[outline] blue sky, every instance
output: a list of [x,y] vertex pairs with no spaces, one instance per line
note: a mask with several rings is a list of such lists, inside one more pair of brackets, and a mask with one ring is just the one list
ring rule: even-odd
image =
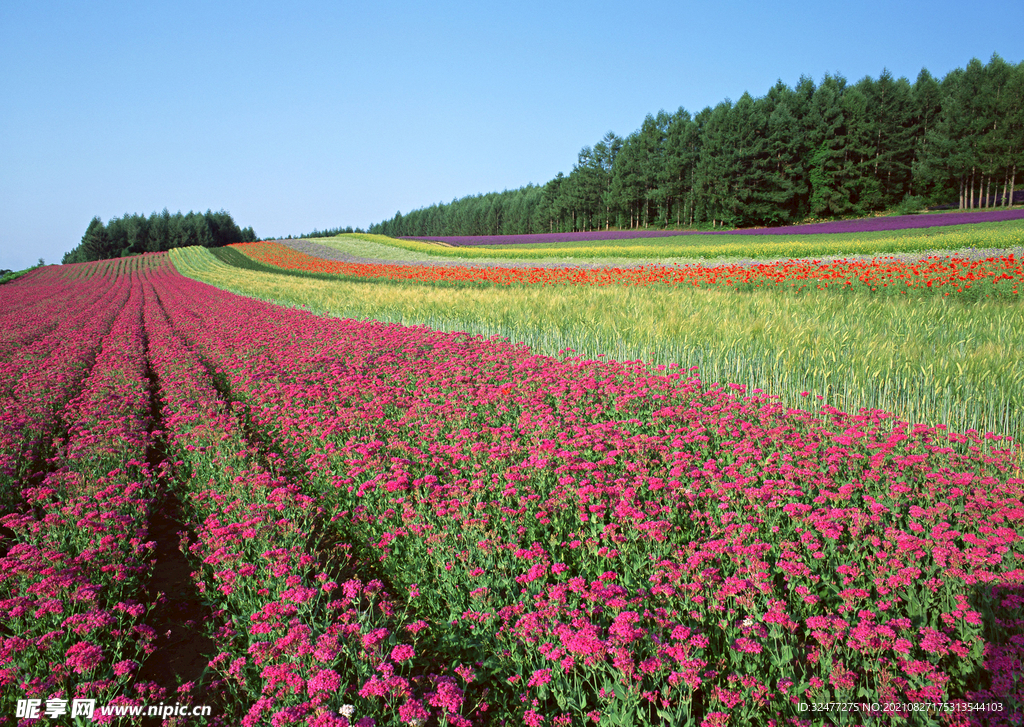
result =
[[41,257],[52,263],[77,244],[91,219],[157,211],[224,210],[265,238],[347,225],[364,227],[401,212],[467,195],[540,183],[571,169],[581,147],[597,142],[608,130],[624,136],[638,128],[646,114],[684,107],[694,112],[747,91],[760,96],[779,78],[792,87],[803,74],[819,81],[827,71],[854,81],[887,69],[912,81],[923,66],[938,77],[976,57],[986,62],[994,51],[1013,64],[1024,57],[1024,4],[1017,2],[792,2],[614,2],[426,3],[386,0],[374,4],[339,2],[144,2],[5,0],[0,4],[0,268],[22,269]]

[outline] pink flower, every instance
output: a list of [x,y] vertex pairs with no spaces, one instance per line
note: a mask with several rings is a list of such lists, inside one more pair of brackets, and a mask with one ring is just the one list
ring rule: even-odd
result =
[[82,674],[94,668],[102,662],[103,658],[103,653],[100,647],[94,644],[87,642],[79,642],[70,647],[67,652],[65,663],[77,673]]
[[523,719],[524,723],[530,727],[539,727],[544,723],[544,718],[538,713],[532,709],[529,709],[524,712]]
[[347,599],[352,599],[356,598],[362,589],[362,583],[357,579],[352,579],[342,584],[342,591]]
[[851,671],[841,662],[836,662],[833,666],[829,678],[830,682],[836,689],[849,691],[853,689],[855,685],[855,674]]
[[379,679],[375,675],[370,677],[363,685],[358,693],[365,698],[372,697],[380,697],[385,696],[388,692],[388,688],[387,684]]
[[317,646],[313,654],[314,658],[321,662],[326,663],[333,661],[341,651],[338,645],[338,637],[333,635],[323,634],[317,639]]
[[321,670],[307,681],[307,692],[310,698],[332,696],[338,692],[340,688],[341,682],[340,676],[334,670]]
[[415,651],[413,646],[406,644],[397,644],[392,650],[390,656],[391,659],[396,662],[400,662],[412,659],[415,655]]
[[743,637],[737,639],[733,646],[734,650],[744,653],[759,654],[762,650],[761,644]]
[[455,714],[460,711],[463,703],[464,696],[462,691],[456,684],[454,679],[450,677],[439,677],[436,686],[436,691],[430,695],[429,700],[430,705],[441,708],[450,714]]
[[401,721],[407,724],[416,724],[423,725],[430,716],[429,712],[420,701],[410,698],[399,707],[399,717]]
[[626,611],[618,614],[609,628],[609,634],[615,637],[618,644],[627,644],[637,640],[646,633],[645,630],[636,626],[639,621],[640,617],[636,612]]
[[952,640],[944,634],[934,629],[927,627],[923,627],[919,630],[922,636],[921,643],[921,647],[927,652],[943,655],[949,652],[948,646]]
[[113,665],[113,671],[118,676],[125,676],[134,672],[138,666],[138,663],[131,659],[127,660],[123,660],[118,662]]
[[533,673],[528,681],[528,686],[532,687],[547,684],[551,682],[552,669],[541,669],[533,672]]
[[308,717],[306,723],[307,727],[350,727],[351,723],[346,717],[336,715],[329,712],[324,712],[315,716]]
[[654,658],[649,658],[640,663],[640,667],[642,672],[646,674],[653,674],[659,671],[663,667],[663,663],[660,659]]
[[362,643],[363,647],[369,650],[379,644],[388,636],[389,632],[386,628],[380,628],[372,631],[362,636]]

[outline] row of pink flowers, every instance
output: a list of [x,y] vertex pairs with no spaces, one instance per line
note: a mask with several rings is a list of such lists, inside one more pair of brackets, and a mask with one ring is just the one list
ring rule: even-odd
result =
[[[7,430],[23,434],[15,454],[23,458],[34,449],[33,435],[50,456],[26,468],[7,473],[26,478],[18,494],[22,503],[0,519],[11,535],[0,563],[0,617],[5,629],[0,645],[0,685],[7,705],[25,697],[70,699],[85,696],[108,703],[137,704],[163,695],[159,686],[136,679],[140,664],[152,650],[156,634],[146,624],[145,585],[149,576],[152,546],[147,537],[147,519],[154,492],[153,474],[146,462],[151,427],[141,288],[131,274],[101,278],[105,286],[59,279],[55,271],[35,282],[49,294],[52,321],[41,315],[32,295],[26,296],[30,316],[41,329],[36,337],[23,325],[21,332],[26,345],[9,359],[6,371],[13,383],[4,393],[8,407],[25,401],[26,386],[39,385],[40,396],[29,399],[30,418]],[[60,403],[77,388],[78,392],[61,410]],[[92,307],[78,311],[84,301],[91,301]],[[61,319],[62,307],[73,314]],[[47,358],[33,358],[45,350]]]
[[[459,714],[463,699],[451,676],[433,673],[412,675],[418,629],[408,630],[380,581],[334,580],[354,569],[346,548],[338,545],[329,553],[316,546],[315,532],[328,539],[329,517],[285,475],[272,473],[283,466],[270,451],[262,450],[249,439],[245,426],[218,390],[216,378],[193,341],[206,335],[182,304],[179,276],[153,275],[145,322],[150,335],[150,360],[158,382],[166,441],[174,475],[194,524],[195,538],[188,551],[201,566],[194,575],[201,593],[223,622],[215,636],[221,651],[210,663],[223,677],[217,686],[237,705],[242,725],[290,724],[371,726],[379,722],[373,715],[428,715],[425,706],[444,694],[449,725],[470,725]],[[338,713],[343,698],[352,707],[348,715]]]
[[118,312],[127,301],[131,286],[126,279],[117,284],[117,276],[112,274],[99,278],[100,284],[72,284],[48,270],[30,274],[18,284],[0,287],[0,327],[5,332],[0,348],[0,500],[6,510],[12,508],[26,482],[38,482],[42,473],[38,462],[52,453],[66,437],[59,414],[77,393],[94,362],[104,336],[108,333]]

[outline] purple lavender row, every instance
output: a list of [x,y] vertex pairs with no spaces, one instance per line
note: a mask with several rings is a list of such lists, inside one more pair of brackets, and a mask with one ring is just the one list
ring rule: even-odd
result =
[[907,215],[844,220],[780,227],[698,232],[694,231],[648,230],[598,231],[566,233],[549,233],[522,235],[402,237],[398,239],[437,241],[460,247],[494,245],[534,244],[594,240],[613,240],[670,237],[688,235],[752,235],[829,234],[889,231],[1024,219],[1024,208],[1017,209],[925,215]]

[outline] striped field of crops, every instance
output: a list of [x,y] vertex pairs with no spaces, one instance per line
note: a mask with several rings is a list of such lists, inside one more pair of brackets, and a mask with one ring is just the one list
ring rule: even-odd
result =
[[[366,236],[178,250],[110,261],[41,267],[0,286],[0,725],[87,724],[350,727],[700,727],[882,725],[1009,727],[1024,724],[1024,483],[1021,454],[1024,329],[1019,222],[947,232],[974,236],[958,257],[917,250],[868,259],[756,261],[764,241],[731,244],[728,263],[665,261],[656,241],[638,258],[576,268],[551,258],[505,267],[472,257],[416,257],[406,242]],[[148,705],[206,705],[204,716],[142,718]],[[86,717],[60,711],[71,701],[96,703]]]
[[699,246],[701,240],[731,238],[739,244],[739,238],[775,236],[792,239],[843,240],[846,233],[854,233],[861,241],[880,238],[877,233],[905,235],[910,231],[931,228],[927,234],[941,232],[941,228],[956,226],[966,227],[980,223],[998,223],[1024,219],[1024,209],[1006,209],[955,210],[904,215],[882,215],[854,219],[821,221],[775,227],[751,227],[733,230],[663,230],[636,228],[619,230],[593,230],[570,232],[501,235],[400,237],[404,241],[424,241],[462,248],[486,247],[519,248],[556,243],[568,243],[569,247],[592,242],[607,244],[612,240],[616,244],[640,241],[644,244],[681,243],[685,237],[693,236]]
[[863,232],[839,232],[800,234],[789,232],[792,228],[777,228],[780,234],[760,235],[734,233],[696,234],[662,237],[639,237],[604,239],[597,233],[557,236],[570,238],[547,243],[542,235],[525,236],[526,240],[516,243],[496,244],[497,238],[487,238],[487,244],[458,243],[423,239],[397,239],[368,235],[344,235],[346,245],[350,239],[379,244],[436,259],[461,259],[493,262],[519,260],[540,260],[552,258],[562,261],[579,261],[611,263],[634,259],[668,262],[680,259],[781,258],[913,253],[936,250],[959,250],[969,248],[1008,248],[1021,246],[1024,233],[1024,212],[1017,210],[1005,221],[910,229],[887,229],[881,225]]
[[[447,267],[406,267],[403,277],[427,271],[418,281],[396,276],[381,282],[377,270],[395,270],[397,260],[378,257],[387,240],[370,241],[345,237],[326,241],[356,259],[378,259],[377,266],[315,259],[279,245],[280,254],[244,269],[246,259],[236,254],[229,265],[199,247],[171,253],[182,273],[232,291],[340,317],[376,320],[510,338],[551,356],[568,349],[585,356],[694,366],[707,381],[739,383],[780,397],[788,405],[807,408],[824,404],[852,412],[864,407],[888,410],[909,421],[1022,436],[1024,427],[1024,311],[1018,287],[1024,260],[1011,254],[971,283],[963,281],[965,267],[942,265],[899,264],[899,270],[918,268],[912,295],[889,294],[877,280],[877,267],[863,262],[849,277],[858,289],[848,292],[845,284],[794,295],[789,272],[780,277],[775,267],[750,284],[751,268],[735,266],[731,285],[708,283],[707,271],[722,277],[723,267],[689,269],[697,285],[606,285],[607,280],[649,274],[652,268],[582,271],[597,276],[598,284],[534,284],[514,276],[581,273],[577,270],[504,268],[512,278],[506,285],[452,285],[455,271]],[[311,260],[315,277],[304,277],[299,269],[285,270],[279,266]],[[464,279],[496,269],[458,268]],[[341,280],[327,265],[347,266]],[[987,286],[1001,293],[993,298],[978,293]],[[859,279],[866,271],[875,276],[867,285]],[[256,246],[239,245],[237,251],[246,252]],[[680,268],[664,268],[678,278]],[[977,239],[988,248],[993,238]],[[736,292],[746,279],[748,291]],[[946,286],[931,285],[941,277]]]

